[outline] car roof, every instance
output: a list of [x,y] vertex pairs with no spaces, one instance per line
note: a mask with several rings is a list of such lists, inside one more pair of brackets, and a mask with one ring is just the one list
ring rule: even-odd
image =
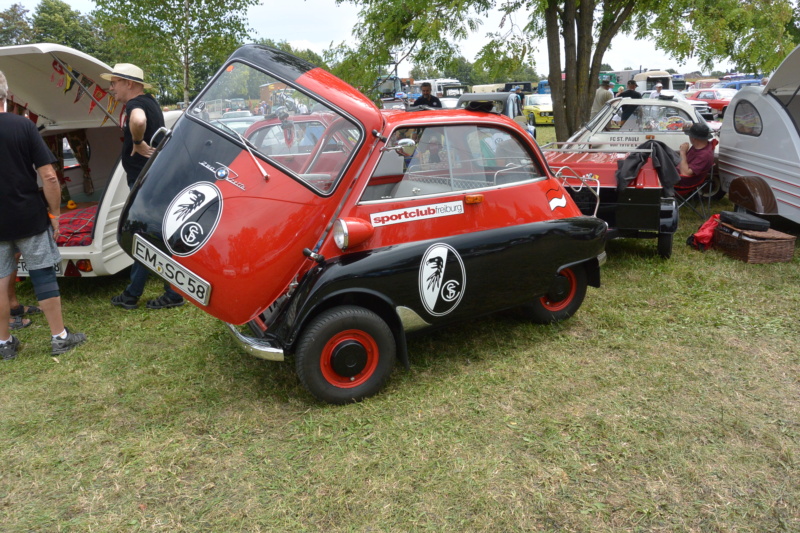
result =
[[[108,127],[117,126],[119,111],[111,114],[111,120],[107,120],[103,110],[107,108],[110,97],[106,99],[108,82],[99,77],[101,73],[111,72],[112,68],[103,62],[75,49],[52,43],[35,44],[0,47],[0,68],[6,76],[9,89],[9,100],[24,105],[32,113],[38,115],[37,126],[43,133],[50,131],[63,131],[104,126]],[[74,71],[89,92],[81,93],[78,85],[64,66]],[[94,97],[99,103],[92,105]]]

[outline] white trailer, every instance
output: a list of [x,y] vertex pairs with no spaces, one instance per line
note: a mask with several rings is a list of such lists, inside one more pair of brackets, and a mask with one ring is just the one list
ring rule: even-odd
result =
[[738,207],[760,215],[778,215],[800,224],[800,130],[800,47],[796,47],[784,60],[765,86],[744,87],[736,93],[729,105],[720,132],[718,166],[723,189],[727,191],[732,202]]
[[[88,159],[76,154],[77,161],[62,170],[70,197],[76,204],[72,210],[64,203],[61,210],[59,248],[62,259],[56,270],[58,276],[92,277],[114,274],[130,265],[133,261],[116,242],[117,224],[129,192],[126,178],[120,160],[122,131],[118,125],[124,109],[122,105],[109,105],[108,82],[101,79],[99,74],[113,70],[108,65],[82,52],[56,44],[44,43],[38,44],[0,47],[0,68],[7,77],[9,89],[8,107],[10,112],[22,106],[46,140],[53,139],[61,147],[65,135],[78,135],[88,154]],[[23,256],[18,263],[18,276],[29,276]],[[175,121],[180,111],[165,113],[165,119],[169,127]]]

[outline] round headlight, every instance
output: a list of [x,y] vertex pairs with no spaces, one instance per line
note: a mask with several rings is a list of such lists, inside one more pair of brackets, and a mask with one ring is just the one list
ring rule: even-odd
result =
[[345,221],[341,219],[337,219],[334,224],[333,229],[333,236],[335,244],[342,250],[346,250],[348,246],[349,240],[348,230],[347,225]]

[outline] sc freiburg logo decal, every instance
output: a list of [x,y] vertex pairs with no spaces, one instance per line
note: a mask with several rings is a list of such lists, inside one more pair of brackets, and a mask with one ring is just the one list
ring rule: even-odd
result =
[[464,293],[466,285],[466,273],[462,259],[455,249],[446,244],[439,243],[431,246],[424,254],[420,265],[419,278],[419,289],[422,302],[426,310],[433,316],[443,316],[449,313],[458,306]]
[[199,182],[186,188],[177,195],[170,204],[165,214],[163,222],[163,235],[168,248],[175,256],[188,256],[198,251],[208,240],[216,228],[222,213],[222,197],[220,191],[214,184],[207,182]]

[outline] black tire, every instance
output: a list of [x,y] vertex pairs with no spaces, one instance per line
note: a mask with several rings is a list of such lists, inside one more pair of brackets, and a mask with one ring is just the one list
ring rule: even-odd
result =
[[297,374],[302,384],[313,396],[322,401],[334,404],[343,404],[361,400],[375,394],[384,386],[394,367],[396,355],[396,342],[388,325],[374,312],[357,306],[341,306],[325,311],[311,320],[301,334],[295,356]]
[[588,284],[585,269],[581,264],[573,267],[565,268],[557,274],[548,294],[522,306],[523,312],[528,319],[535,323],[546,324],[562,321],[572,316],[580,307],[585,297]]
[[668,259],[671,257],[673,246],[673,241],[674,233],[659,233],[657,240],[657,249],[659,256],[664,259]]

